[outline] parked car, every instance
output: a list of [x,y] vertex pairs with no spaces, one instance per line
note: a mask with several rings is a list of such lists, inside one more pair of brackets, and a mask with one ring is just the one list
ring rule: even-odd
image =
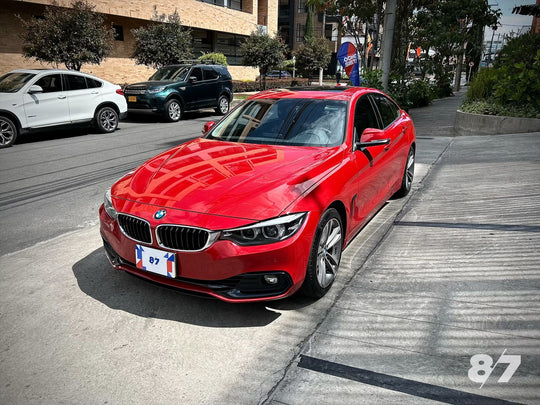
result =
[[290,89],[266,91],[251,97],[217,123],[206,123],[204,136],[162,153],[117,181],[107,193],[99,211],[101,233],[108,258],[114,267],[158,283],[232,302],[246,302],[284,298],[300,290],[308,296],[321,297],[330,289],[338,272],[342,251],[391,196],[404,196],[409,192],[413,180],[415,156],[415,131],[411,117],[391,99],[380,91],[367,88],[337,87],[331,90]]
[[267,72],[265,76],[268,78],[290,78],[293,76],[288,72],[283,70],[281,71],[277,70],[274,70]]
[[128,104],[129,113],[150,112],[161,114],[170,122],[175,122],[181,119],[185,111],[196,110],[202,108],[215,108],[216,113],[223,115],[228,112],[233,98],[233,92],[232,77],[225,66],[213,64],[182,64],[165,66],[154,73],[147,82],[135,83],[125,87],[125,94]]
[[121,87],[94,76],[75,71],[63,70],[34,70],[22,69],[10,72],[0,77],[0,148],[11,146],[16,140],[19,134],[25,131],[63,125],[71,125],[85,123],[93,123],[99,132],[108,133],[116,130],[119,120],[127,114],[127,106]]

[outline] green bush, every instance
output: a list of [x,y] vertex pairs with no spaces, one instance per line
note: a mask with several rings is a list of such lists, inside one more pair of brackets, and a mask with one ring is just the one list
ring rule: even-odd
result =
[[409,102],[412,107],[421,107],[429,105],[432,99],[432,95],[430,86],[426,81],[420,80],[413,80],[408,83],[408,96]]
[[362,76],[364,80],[362,84],[363,87],[375,88],[381,90],[383,89],[382,78],[382,70],[378,69],[373,69],[375,70],[365,70],[362,72]]
[[534,106],[528,105],[502,105],[491,99],[489,100],[467,101],[460,107],[460,110],[469,113],[488,115],[508,116],[513,117],[536,118],[540,119],[540,112]]
[[226,66],[228,66],[227,60],[226,56],[222,53],[205,53],[197,59],[202,62],[208,61]]
[[468,89],[466,97],[468,101],[484,100],[488,98],[493,94],[495,86],[498,80],[498,71],[493,68],[485,68],[480,70],[471,82]]
[[[301,78],[295,77],[297,78],[278,79],[280,78],[267,78],[267,89],[281,88],[285,88],[299,86],[308,86],[308,78]],[[260,82],[256,81],[249,81],[233,80],[233,86],[234,92],[250,92],[259,91]]]

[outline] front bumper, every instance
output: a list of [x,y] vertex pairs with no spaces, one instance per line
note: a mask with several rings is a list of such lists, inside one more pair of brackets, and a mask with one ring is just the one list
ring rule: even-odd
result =
[[[239,246],[229,241],[219,240],[205,250],[197,252],[181,252],[165,249],[153,243],[147,246],[175,253],[177,266],[175,278],[166,277],[136,268],[135,247],[137,243],[123,234],[117,221],[111,219],[101,205],[100,211],[101,233],[107,255],[113,267],[151,281],[199,295],[211,296],[229,302],[253,302],[278,299],[293,295],[303,283],[308,262],[316,221],[309,215],[302,227],[294,236],[284,241],[260,246]],[[269,284],[264,278],[269,275],[276,276],[278,283]],[[156,230],[152,225],[152,233]]]

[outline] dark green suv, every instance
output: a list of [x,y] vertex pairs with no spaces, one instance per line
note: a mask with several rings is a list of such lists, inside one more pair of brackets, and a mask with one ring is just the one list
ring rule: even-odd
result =
[[162,114],[168,121],[175,122],[181,119],[184,112],[204,108],[215,108],[217,114],[223,115],[227,113],[233,97],[233,88],[231,75],[225,66],[214,64],[181,64],[177,65],[169,65],[161,68],[152,75],[147,82],[136,83],[126,86],[124,92],[128,106],[128,112],[132,113],[143,112],[152,112]]

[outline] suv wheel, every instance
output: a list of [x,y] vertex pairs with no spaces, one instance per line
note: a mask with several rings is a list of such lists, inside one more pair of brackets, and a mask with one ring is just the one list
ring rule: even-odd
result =
[[0,148],[4,148],[13,145],[17,137],[18,133],[18,129],[15,123],[10,119],[4,116],[0,116]]
[[225,115],[229,110],[230,105],[228,97],[224,95],[221,95],[218,100],[218,106],[215,110],[217,114],[221,115]]
[[98,110],[95,116],[95,125],[98,131],[102,133],[111,133],[115,131],[118,126],[119,118],[117,112],[112,107],[106,106]]
[[182,107],[179,101],[175,100],[176,99],[171,99],[166,103],[165,108],[165,118],[170,122],[175,122],[179,121],[182,117]]

